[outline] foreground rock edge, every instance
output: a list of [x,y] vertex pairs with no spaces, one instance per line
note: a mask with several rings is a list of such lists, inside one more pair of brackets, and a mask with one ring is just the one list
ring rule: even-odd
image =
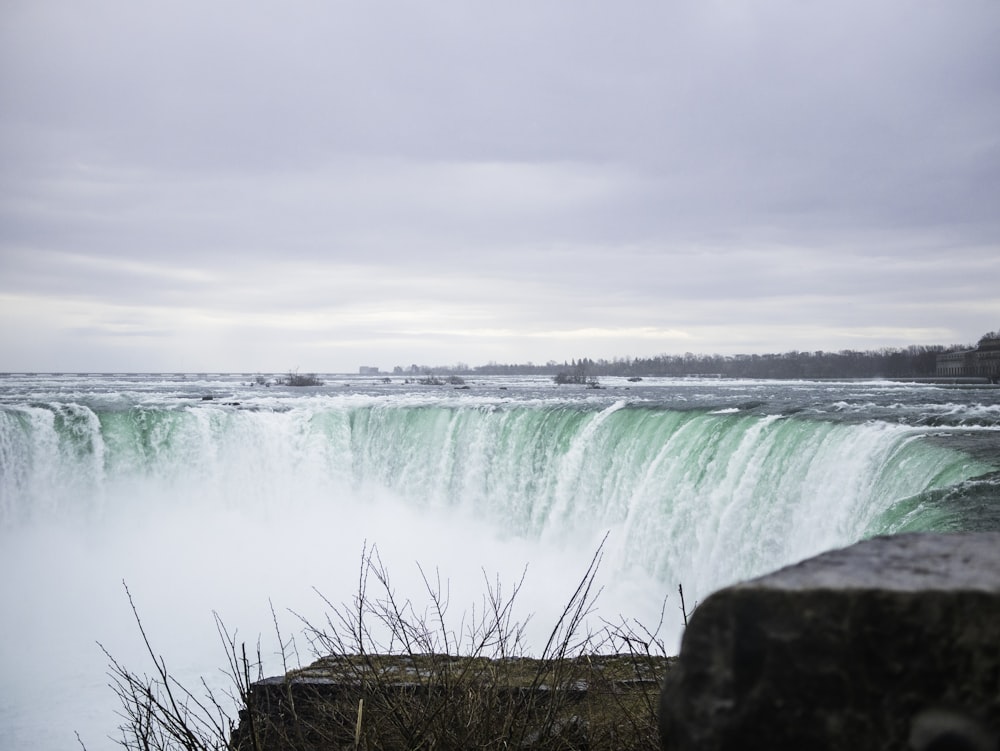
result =
[[678,658],[640,652],[610,655],[590,654],[561,659],[463,657],[440,654],[396,655],[330,655],[304,668],[254,683],[231,745],[237,749],[311,749],[348,747],[407,748],[429,744],[436,748],[475,748],[645,749],[657,744],[656,708],[662,680]]
[[823,554],[765,576],[718,591],[697,607],[684,636],[677,666],[667,674],[660,704],[661,747],[682,751],[740,748],[805,749],[929,748],[948,733],[966,733],[963,740],[996,750],[1000,712],[1000,532],[953,534],[915,534],[875,538]]

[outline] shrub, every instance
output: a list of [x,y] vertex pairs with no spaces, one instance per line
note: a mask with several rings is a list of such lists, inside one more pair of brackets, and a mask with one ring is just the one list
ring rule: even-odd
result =
[[[324,623],[301,622],[317,660],[305,668],[288,669],[289,644],[275,627],[285,663],[285,676],[262,681],[259,652],[253,661],[217,617],[218,632],[225,648],[233,691],[219,699],[203,685],[202,697],[180,685],[168,672],[163,658],[155,655],[133,604],[133,612],[155,667],[153,678],[136,674],[109,656],[112,685],[122,703],[121,745],[128,749],[218,749],[302,751],[324,748],[383,749],[576,749],[645,749],[657,746],[656,711],[661,679],[671,663],[657,634],[663,619],[654,631],[624,619],[589,630],[587,623],[597,595],[593,585],[602,553],[599,548],[551,631],[540,656],[525,656],[524,623],[513,618],[514,605],[524,577],[506,594],[499,582],[486,579],[481,607],[463,615],[457,630],[448,619],[449,597],[438,575],[423,575],[427,605],[421,609],[397,595],[375,547],[362,551],[357,593],[351,603],[335,604],[323,599],[329,609]],[[226,708],[226,699],[239,709],[237,722]]]
[[301,374],[289,371],[283,385],[298,387],[317,386],[323,385],[323,382],[317,378],[315,374]]

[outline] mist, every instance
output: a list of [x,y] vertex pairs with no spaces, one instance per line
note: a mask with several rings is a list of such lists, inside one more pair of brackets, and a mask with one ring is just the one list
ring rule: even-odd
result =
[[[11,574],[0,579],[0,600],[9,604],[0,611],[0,660],[6,675],[0,719],[0,747],[66,748],[75,742],[70,732],[77,731],[90,750],[108,747],[104,740],[118,724],[116,698],[106,683],[107,662],[98,641],[121,663],[140,673],[153,671],[126,596],[126,584],[154,648],[172,674],[193,689],[203,677],[216,690],[227,688],[225,651],[216,632],[215,613],[252,655],[259,640],[266,676],[285,672],[274,617],[285,641],[294,636],[294,648],[286,651],[291,667],[313,660],[302,618],[322,627],[329,609],[323,601],[350,604],[357,593],[363,549],[375,546],[401,599],[411,599],[418,613],[431,604],[420,570],[441,582],[449,601],[448,626],[459,634],[475,613],[481,614],[487,588],[499,584],[506,594],[524,577],[514,616],[527,623],[525,648],[539,652],[602,540],[598,535],[589,540],[533,542],[510,537],[482,522],[442,510],[416,509],[385,492],[318,495],[292,485],[266,507],[239,507],[189,487],[181,492],[146,487],[108,493],[97,512],[32,523],[3,533],[0,566]],[[599,615],[615,621],[620,613],[656,624],[664,592],[646,575],[615,581],[600,573]],[[58,722],[40,724],[30,706],[58,708]],[[680,626],[679,614],[662,634],[675,647]]]

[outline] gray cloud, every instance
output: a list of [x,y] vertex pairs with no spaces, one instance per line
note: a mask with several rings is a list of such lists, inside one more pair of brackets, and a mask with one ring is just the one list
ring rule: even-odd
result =
[[[317,370],[353,368],[358,361],[525,359],[694,351],[743,351],[964,341],[996,327],[1000,216],[1000,9],[987,0],[958,3],[624,3],[306,3],[280,10],[256,3],[177,3],[155,7],[110,0],[63,3],[7,2],[0,26],[0,303],[8,368],[115,368],[120,352],[105,339],[132,339],[131,359],[225,356],[226,362],[198,361],[192,368],[246,368],[260,354],[238,344],[253,339],[283,357],[309,347]],[[147,350],[136,344],[146,330],[157,334]]]

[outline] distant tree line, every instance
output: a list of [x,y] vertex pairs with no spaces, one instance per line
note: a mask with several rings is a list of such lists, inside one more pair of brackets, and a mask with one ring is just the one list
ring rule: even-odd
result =
[[545,363],[503,364],[494,362],[473,367],[463,364],[453,367],[425,368],[426,371],[461,373],[468,375],[563,375],[562,380],[571,383],[584,383],[600,377],[690,376],[703,375],[738,378],[787,379],[860,378],[910,378],[931,377],[935,376],[937,356],[941,353],[967,349],[972,345],[912,345],[905,348],[884,348],[863,351],[843,350],[836,352],[813,351],[809,352],[793,351],[777,354],[744,354],[730,355],[686,353],[682,355],[663,354],[645,358],[624,357],[610,360],[583,358],[560,362],[551,360]]

